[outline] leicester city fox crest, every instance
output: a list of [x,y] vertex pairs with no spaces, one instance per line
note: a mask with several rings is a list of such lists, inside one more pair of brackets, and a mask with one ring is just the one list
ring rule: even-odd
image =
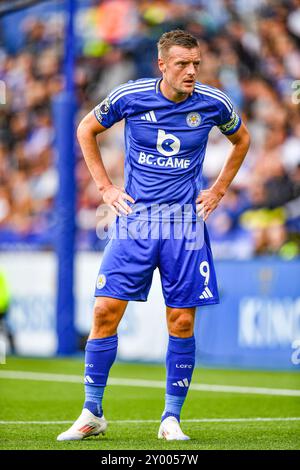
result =
[[96,282],[97,289],[102,289],[106,284],[106,276],[103,274],[99,274],[97,280],[97,284]]
[[201,117],[199,113],[197,112],[191,112],[187,115],[186,119],[187,125],[192,128],[195,128],[199,126],[201,122]]

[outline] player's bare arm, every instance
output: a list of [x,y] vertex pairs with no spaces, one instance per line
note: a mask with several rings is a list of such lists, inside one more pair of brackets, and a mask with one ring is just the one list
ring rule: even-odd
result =
[[250,136],[246,126],[242,123],[238,131],[231,135],[226,136],[231,142],[233,147],[216,181],[209,189],[201,191],[196,200],[198,215],[202,217],[205,222],[209,216],[216,208],[232,182],[242,164],[245,157],[248,151],[250,143]]
[[125,193],[123,189],[116,186],[112,183],[105,169],[97,141],[97,135],[105,131],[107,129],[99,123],[95,117],[93,111],[92,111],[84,117],[80,123],[77,130],[77,136],[85,161],[98,189],[102,196],[104,202],[109,205],[116,215],[124,214],[127,215],[132,212],[132,210],[125,200],[135,203],[132,197]]

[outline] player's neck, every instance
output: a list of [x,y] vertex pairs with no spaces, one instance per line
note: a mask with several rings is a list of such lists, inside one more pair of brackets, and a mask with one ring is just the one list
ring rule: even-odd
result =
[[160,83],[160,90],[164,97],[168,99],[177,103],[184,101],[188,98],[189,94],[187,93],[179,93],[166,82],[166,80],[162,79]]

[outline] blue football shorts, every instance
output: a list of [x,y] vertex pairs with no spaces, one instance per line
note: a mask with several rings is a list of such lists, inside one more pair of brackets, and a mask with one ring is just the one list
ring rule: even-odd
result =
[[176,222],[171,223],[137,220],[124,217],[117,217],[111,236],[105,248],[101,265],[96,282],[95,296],[110,297],[125,300],[146,301],[151,286],[154,269],[158,268],[160,272],[163,295],[167,306],[175,308],[184,308],[219,303],[219,298],[215,271],[206,224],[192,221],[184,224]]

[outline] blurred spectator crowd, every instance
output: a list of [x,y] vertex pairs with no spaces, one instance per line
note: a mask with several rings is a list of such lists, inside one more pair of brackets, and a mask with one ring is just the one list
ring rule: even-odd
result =
[[[200,40],[203,61],[199,77],[202,82],[223,89],[232,99],[251,132],[252,144],[244,164],[230,189],[208,223],[215,255],[219,258],[246,258],[263,254],[278,254],[288,260],[299,255],[300,239],[300,0],[184,0],[110,0],[85,2],[81,0],[76,20],[76,72],[75,77],[78,105],[77,122],[105,97],[112,88],[131,79],[159,76],[156,64],[156,42],[164,31],[177,28],[186,29]],[[51,103],[53,98],[63,87],[62,59],[63,55],[64,15],[59,9],[50,9],[45,5],[45,15],[34,16],[29,9],[16,24],[14,35],[7,36],[0,24],[0,79],[5,85],[5,103],[0,99],[0,244],[1,248],[24,247],[49,249],[53,246],[53,228],[55,224],[55,200],[58,184]],[[77,248],[82,249],[101,249],[104,242],[98,239],[95,228],[97,223],[96,211],[101,198],[89,174],[77,144],[76,148],[77,206]],[[100,137],[104,162],[113,181],[121,186],[123,179],[123,124],[119,123]],[[204,168],[204,175],[207,187],[216,177],[230,148],[230,142],[215,128],[211,133]]]

